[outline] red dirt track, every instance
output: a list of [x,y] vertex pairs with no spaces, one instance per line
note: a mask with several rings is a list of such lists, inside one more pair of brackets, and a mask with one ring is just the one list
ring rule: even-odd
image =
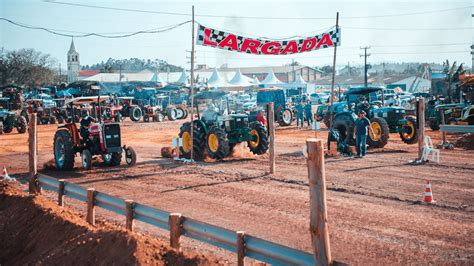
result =
[[[407,162],[417,157],[417,145],[405,145],[396,134],[391,134],[389,144],[383,149],[369,150],[366,159],[326,158],[328,210],[331,247],[333,258],[338,261],[353,264],[474,264],[474,152],[460,149],[442,150],[440,164],[430,162],[423,165],[413,166]],[[178,163],[160,156],[161,147],[171,145],[171,138],[177,135],[182,121],[155,123],[135,123],[127,121],[122,128],[123,144],[133,146],[138,155],[138,164],[134,167],[101,167],[99,159],[90,171],[76,169],[72,172],[59,172],[53,169],[42,169],[43,173],[117,196],[188,216],[202,221],[234,230],[241,230],[258,237],[307,251],[311,250],[309,231],[309,198],[306,161],[301,152],[306,139],[315,136],[314,132],[292,128],[276,128],[277,174],[268,175],[268,155],[253,156],[242,143],[232,157],[221,162],[210,161],[193,164]],[[10,174],[24,177],[28,168],[27,135],[7,134],[0,136],[0,164],[7,166]],[[52,145],[55,125],[39,126],[39,168],[53,160]],[[431,180],[435,203],[431,205],[422,204],[425,179]],[[209,252],[234,262],[236,258],[217,249],[204,248]],[[440,141],[441,133],[428,131],[435,144]],[[326,139],[326,132],[320,132],[318,137]],[[79,167],[79,158],[75,163]]]

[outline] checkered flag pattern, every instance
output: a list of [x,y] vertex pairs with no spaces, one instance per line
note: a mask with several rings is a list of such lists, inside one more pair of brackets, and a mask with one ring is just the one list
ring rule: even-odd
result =
[[[279,52],[284,51],[287,46],[290,42],[296,42],[298,46],[298,53],[303,52],[307,52],[331,47],[340,45],[341,39],[341,32],[339,27],[333,29],[333,30],[303,39],[296,39],[280,41],[275,41],[249,38],[230,33],[200,25],[199,24],[196,44],[199,45],[208,46],[231,51],[236,51],[229,46],[223,46],[217,45],[220,43],[230,35],[235,35],[237,42],[238,52],[254,54],[262,54],[262,47],[269,43],[276,43],[280,44]],[[316,39],[318,42],[321,41],[324,35],[329,35],[333,45],[327,42],[319,45],[315,45],[310,49],[304,49],[304,51],[300,51],[305,41],[305,40]],[[256,41],[261,44],[255,49],[256,53],[250,49],[242,50],[241,48],[244,41]],[[205,38],[207,38],[207,42],[204,42]],[[279,54],[286,54],[284,53],[276,53]]]

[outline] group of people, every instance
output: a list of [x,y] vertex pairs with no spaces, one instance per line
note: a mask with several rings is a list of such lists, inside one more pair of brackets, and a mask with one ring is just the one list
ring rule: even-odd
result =
[[309,126],[310,128],[314,120],[313,119],[313,115],[311,102],[308,100],[305,104],[303,101],[299,102],[296,106],[296,110],[297,126],[302,128],[304,127],[304,123],[306,120],[308,128]]

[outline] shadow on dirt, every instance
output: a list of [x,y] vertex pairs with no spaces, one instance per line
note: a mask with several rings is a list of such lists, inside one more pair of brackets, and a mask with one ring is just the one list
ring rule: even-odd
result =
[[411,165],[408,163],[403,163],[399,164],[395,164],[383,165],[373,166],[363,167],[351,169],[344,170],[344,172],[352,172],[364,170],[375,169],[382,168],[393,167],[404,166]]

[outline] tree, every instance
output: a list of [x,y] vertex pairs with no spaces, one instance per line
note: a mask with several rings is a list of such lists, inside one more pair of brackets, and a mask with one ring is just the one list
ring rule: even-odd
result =
[[22,49],[14,51],[6,51],[3,47],[0,51],[0,83],[5,84],[14,83],[18,85],[32,87],[53,83],[56,78],[55,71],[52,69],[56,62],[57,61],[48,54],[44,54],[33,49]]
[[331,74],[333,70],[332,66],[328,65],[326,65],[322,67],[319,69],[323,72],[323,76],[325,76]]

